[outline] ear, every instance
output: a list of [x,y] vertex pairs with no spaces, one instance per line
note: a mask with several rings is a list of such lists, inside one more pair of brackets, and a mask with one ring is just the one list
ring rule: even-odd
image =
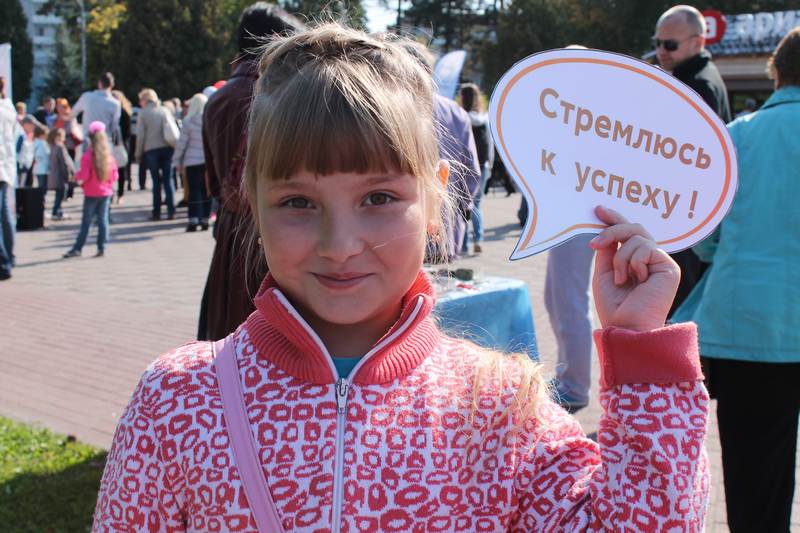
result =
[[438,164],[437,174],[444,188],[446,188],[448,182],[450,171],[450,165],[448,161],[444,160],[440,160]]

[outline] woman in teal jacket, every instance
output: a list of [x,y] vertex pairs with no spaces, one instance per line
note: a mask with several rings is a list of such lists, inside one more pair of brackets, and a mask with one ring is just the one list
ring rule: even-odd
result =
[[722,450],[727,512],[731,531],[789,532],[800,407],[800,204],[800,26],[783,38],[769,62],[776,90],[759,111],[742,117],[728,125],[739,159],[739,186],[732,208],[714,235],[693,249],[701,259],[712,263],[706,274],[674,316],[675,321],[693,320],[698,323],[701,353],[711,395],[718,400],[717,412]]

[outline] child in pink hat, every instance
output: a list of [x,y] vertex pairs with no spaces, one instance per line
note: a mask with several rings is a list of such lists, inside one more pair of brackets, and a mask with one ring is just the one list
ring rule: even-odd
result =
[[79,170],[73,179],[82,186],[84,193],[84,202],[80,229],[75,243],[71,249],[63,255],[64,259],[80,256],[82,248],[85,243],[93,219],[97,216],[98,232],[96,257],[103,257],[108,236],[109,214],[110,201],[113,194],[113,187],[118,178],[118,169],[108,141],[105,125],[99,121],[94,121],[89,126],[89,146],[82,156]]

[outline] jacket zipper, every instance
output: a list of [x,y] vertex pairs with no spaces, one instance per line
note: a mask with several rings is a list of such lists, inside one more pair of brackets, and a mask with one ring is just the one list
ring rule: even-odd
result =
[[336,451],[334,481],[332,532],[339,532],[341,529],[341,515],[343,504],[343,485],[344,439],[346,420],[348,394],[350,385],[347,379],[339,377],[335,385],[336,402],[337,408]]
[[[334,390],[337,410],[336,443],[336,450],[334,470],[334,482],[331,532],[336,533],[341,532],[341,518],[343,503],[343,486],[344,440],[346,420],[348,395],[351,387],[350,381],[346,378],[340,377],[330,354],[324,344],[316,333],[292,306],[280,291],[276,290],[275,294],[286,309],[306,331],[321,351],[326,357],[335,380]],[[403,333],[414,320],[422,307],[423,298],[419,296],[414,309],[400,328],[365,354],[352,370],[349,376],[355,376],[362,365],[376,353],[392,342]]]

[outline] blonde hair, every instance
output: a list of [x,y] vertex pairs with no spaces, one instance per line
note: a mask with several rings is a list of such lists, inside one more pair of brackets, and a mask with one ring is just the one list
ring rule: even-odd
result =
[[255,190],[259,179],[287,179],[303,169],[323,176],[337,172],[395,172],[412,175],[420,181],[428,220],[438,219],[439,204],[447,204],[445,188],[437,173],[439,159],[437,138],[433,118],[433,83],[431,78],[401,46],[386,39],[373,38],[361,32],[329,23],[307,31],[275,39],[265,46],[259,67],[260,72],[252,105],[245,173],[245,181],[253,213],[257,215]]
[[140,100],[144,100],[148,102],[152,102],[158,105],[159,101],[157,94],[154,89],[148,88],[144,88],[139,92],[138,97]]
[[[257,188],[259,180],[285,180],[302,170],[323,176],[339,172],[395,172],[415,176],[419,181],[423,206],[428,220],[441,231],[446,227],[454,204],[438,174],[439,148],[433,105],[435,87],[430,72],[408,51],[408,40],[386,34],[373,36],[333,23],[328,23],[290,36],[277,37],[263,48],[251,111],[244,179],[255,227],[258,227]],[[509,363],[520,370],[512,372],[517,392],[514,399],[496,420],[521,419],[515,414],[532,413],[546,389],[540,367],[525,356],[509,356],[481,349],[475,369],[473,413],[477,412],[477,403],[489,382],[506,381]],[[444,249],[447,239],[441,238],[437,244]]]
[[128,115],[132,115],[132,106],[130,102],[122,91],[116,89],[112,90],[112,94],[120,103],[121,107]]
[[197,114],[202,114],[208,99],[206,96],[201,93],[195,93],[189,101],[187,112],[183,120],[188,120],[193,116]]
[[90,135],[90,147],[92,151],[92,163],[99,182],[104,182],[109,178],[110,170],[109,160],[111,156],[110,149],[107,136],[105,131],[101,130]]

